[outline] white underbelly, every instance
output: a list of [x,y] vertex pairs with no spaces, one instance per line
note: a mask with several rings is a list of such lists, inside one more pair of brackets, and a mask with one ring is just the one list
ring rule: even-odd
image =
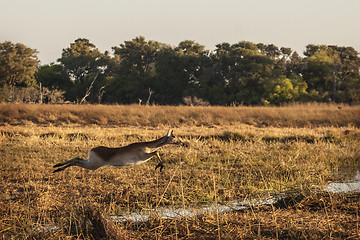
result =
[[125,166],[134,166],[142,164],[150,160],[150,157],[149,159],[136,161],[130,162]]
[[107,165],[116,166],[133,166],[142,164],[150,160],[150,158],[146,159],[142,159],[136,156],[131,155],[133,156],[125,156],[127,157],[121,156],[115,156],[108,161]]

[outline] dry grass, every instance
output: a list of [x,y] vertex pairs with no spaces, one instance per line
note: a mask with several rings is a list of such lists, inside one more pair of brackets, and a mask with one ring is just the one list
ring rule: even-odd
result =
[[[283,238],[296,239],[347,238],[354,239],[359,237],[359,195],[336,195],[318,192],[329,181],[335,181],[342,178],[341,172],[360,168],[360,133],[355,116],[360,108],[343,106],[342,111],[332,106],[313,106],[309,109],[302,105],[282,108],[164,107],[120,106],[80,106],[0,105],[1,119],[7,119],[0,128],[0,170],[0,232],[3,239],[63,239],[68,238],[103,239],[194,239]],[[166,163],[163,172],[154,171],[156,163],[152,161],[140,166],[123,168],[105,167],[93,172],[74,167],[58,174],[52,174],[52,165],[76,156],[85,157],[89,149],[97,145],[120,146],[133,142],[148,140],[164,135],[170,127],[174,128],[175,134],[188,143],[187,147],[167,146],[159,152]],[[192,218],[166,220],[155,217],[144,223],[117,223],[108,221],[106,217],[123,213],[170,206],[191,208],[215,202],[227,202],[235,199],[267,196],[281,191],[296,192],[301,198],[281,206],[257,207],[247,211],[222,214],[206,214]],[[102,123],[91,122],[96,112],[105,115]],[[279,120],[277,113],[286,118]],[[166,116],[167,122],[161,122]],[[69,116],[74,120],[68,122]]]
[[218,216],[215,214],[189,218],[187,224],[177,219],[167,220],[154,219],[154,220],[145,224],[131,224],[125,225],[105,222],[108,234],[112,237],[118,239],[126,238],[127,239],[203,239],[236,239],[359,239],[359,208],[358,204],[360,200],[360,194],[336,196],[331,196],[326,195],[313,195],[288,205],[280,206],[269,206],[255,207],[249,211],[241,211],[222,214]]
[[338,105],[326,104],[300,104],[283,107],[199,107],[173,106],[150,106],[152,107],[133,105],[46,105],[12,104],[0,104],[0,122],[16,125],[29,123],[45,125],[55,125],[78,124],[82,125],[95,124],[105,126],[149,126],[153,127],[166,126],[185,126],[204,125],[202,126],[244,124],[263,127],[269,126],[284,127],[350,126],[360,127],[360,106],[343,106],[339,110]]

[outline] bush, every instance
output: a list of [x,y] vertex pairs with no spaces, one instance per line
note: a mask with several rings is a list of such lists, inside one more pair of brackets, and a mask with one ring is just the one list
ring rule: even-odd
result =
[[65,92],[57,89],[50,90],[44,87],[40,89],[34,86],[26,87],[17,87],[5,85],[4,87],[0,88],[0,102],[19,103],[37,103],[35,102],[41,103],[45,102],[46,103],[64,103],[64,96],[63,96]]

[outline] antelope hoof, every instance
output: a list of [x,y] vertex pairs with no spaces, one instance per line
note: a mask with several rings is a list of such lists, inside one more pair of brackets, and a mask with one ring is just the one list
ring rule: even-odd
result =
[[162,170],[164,165],[161,163],[160,163],[155,167],[155,171],[157,168],[160,168],[160,173]]

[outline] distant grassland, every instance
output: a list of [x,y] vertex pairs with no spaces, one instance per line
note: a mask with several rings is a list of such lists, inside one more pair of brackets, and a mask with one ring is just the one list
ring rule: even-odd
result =
[[341,106],[340,110],[338,105],[328,104],[299,104],[282,107],[215,107],[159,106],[117,105],[50,105],[12,104],[0,104],[0,122],[15,125],[31,123],[45,125],[56,125],[77,124],[81,125],[94,124],[105,126],[113,125],[118,126],[188,126],[201,125],[205,126],[216,125],[225,125],[244,124],[262,127],[270,126],[283,127],[350,126],[360,127],[360,106]]
[[[116,106],[92,105],[28,105],[2,104],[0,108],[0,238],[8,239],[197,239],[278,238],[290,239],[309,238],[359,238],[359,195],[334,196],[320,191],[328,182],[346,178],[351,179],[360,167],[360,106],[319,105],[298,105],[283,107],[228,107]],[[172,127],[176,135],[187,144],[183,146],[167,146],[159,150],[165,165],[163,172],[155,171],[155,159],[139,166],[119,168],[107,166],[94,171],[73,167],[57,174],[52,174],[52,165],[78,156],[85,158],[91,148],[99,145],[117,147],[140,141],[148,141],[164,135]],[[160,219],[155,216],[147,223],[119,223],[108,221],[106,217],[162,207],[191,208],[218,202],[223,203],[235,200],[269,196],[281,192],[293,192],[303,197],[280,209],[274,206],[254,208],[248,211],[219,214],[206,214],[192,218],[174,219]],[[45,230],[54,226],[55,230]]]

